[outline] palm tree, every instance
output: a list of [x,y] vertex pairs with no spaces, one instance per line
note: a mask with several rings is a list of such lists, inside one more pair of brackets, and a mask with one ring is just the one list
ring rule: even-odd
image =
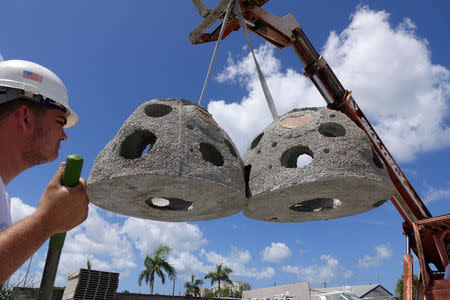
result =
[[170,279],[175,279],[175,271],[174,267],[167,262],[167,257],[171,250],[170,246],[161,245],[153,252],[152,256],[146,255],[144,262],[144,269],[139,276],[138,281],[139,286],[141,286],[142,281],[145,277],[145,281],[148,285],[150,282],[150,294],[153,294],[154,280],[155,274],[159,276],[163,284],[165,283],[165,272]]
[[215,272],[210,272],[205,275],[205,279],[210,279],[211,281],[211,285],[215,284],[214,283],[214,282],[218,282],[218,296],[220,299],[221,295],[220,293],[221,289],[220,285],[221,281],[224,281],[228,283],[232,284],[232,282],[229,277],[229,274],[233,272],[231,269],[225,266],[225,268],[221,263],[216,265],[216,268]]
[[195,275],[193,273],[191,276],[191,281],[186,281],[184,285],[185,290],[186,288],[185,295],[190,295],[195,297],[199,297],[200,295],[200,290],[199,285],[200,287],[203,283],[203,280],[199,279],[195,279]]

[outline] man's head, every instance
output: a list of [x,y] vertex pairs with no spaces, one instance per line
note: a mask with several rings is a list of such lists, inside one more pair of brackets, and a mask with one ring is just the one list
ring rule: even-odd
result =
[[68,139],[63,128],[67,122],[66,114],[64,111],[46,106],[42,104],[29,101],[25,99],[17,99],[0,105],[0,127],[5,126],[4,123],[9,122],[9,129],[16,134],[14,140],[22,146],[18,150],[21,154],[21,158],[25,165],[31,166],[55,160],[57,157],[61,141]]
[[66,88],[60,79],[51,71],[35,63],[17,60],[0,62],[0,129],[15,132],[9,139],[9,143],[14,143],[19,148],[15,153],[20,154],[21,160],[27,167],[57,159],[60,142],[68,139],[63,128],[69,128],[77,124],[78,118],[68,105]]

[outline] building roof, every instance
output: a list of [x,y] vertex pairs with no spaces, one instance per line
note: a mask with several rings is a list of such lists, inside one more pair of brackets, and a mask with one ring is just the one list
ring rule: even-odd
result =
[[395,298],[392,294],[379,284],[371,285],[350,286],[332,287],[328,288],[310,289],[308,282],[300,282],[300,283],[270,287],[259,289],[244,291],[242,298],[247,300],[272,299],[284,299],[291,298],[292,296],[299,300],[341,299],[352,299],[365,298],[365,297],[373,299],[391,299]]
[[258,289],[243,291],[242,299],[257,299],[278,298],[282,298],[283,294],[287,298],[289,296],[294,296],[298,300],[310,300],[309,293],[309,282],[300,282],[300,283],[285,285],[276,286]]
[[363,298],[370,293],[376,290],[377,294],[381,296],[385,296],[391,298],[393,295],[383,287],[378,284],[370,284],[372,285],[349,286],[334,287],[326,288],[315,289],[311,289],[312,294],[335,293],[340,292],[354,295],[360,298]]

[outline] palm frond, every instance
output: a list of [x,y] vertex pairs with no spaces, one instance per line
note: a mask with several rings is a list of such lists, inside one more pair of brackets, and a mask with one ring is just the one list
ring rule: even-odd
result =
[[176,272],[173,266],[168,263],[167,258],[171,250],[169,246],[165,245],[161,245],[156,248],[152,255],[146,255],[144,262],[144,269],[138,277],[138,282],[140,286],[143,278],[148,285],[150,283],[151,287],[153,286],[154,278],[154,274],[160,277],[163,284],[165,283],[166,275],[167,273],[168,278],[173,279],[175,278]]

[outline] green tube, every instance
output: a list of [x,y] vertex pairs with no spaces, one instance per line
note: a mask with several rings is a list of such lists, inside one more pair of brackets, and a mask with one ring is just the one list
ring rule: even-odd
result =
[[[54,235],[50,238],[48,251],[43,273],[39,293],[38,300],[47,300],[51,298],[52,292],[57,271],[61,253],[64,244],[66,233],[59,233]],[[66,164],[62,179],[62,185],[69,187],[73,187],[78,184],[83,163],[82,157],[78,155],[69,155],[66,160]]]
[[[72,154],[67,156],[66,160],[66,164],[62,179],[62,185],[69,187],[73,187],[78,184],[81,173],[83,163],[83,159],[81,156]],[[51,237],[49,244],[49,248],[54,251],[61,250],[64,244],[66,233],[58,233]]]
[[81,156],[72,154],[67,156],[65,169],[64,172],[62,180],[62,184],[65,186],[69,187],[73,187],[77,185],[78,184],[81,173],[83,163],[83,159]]

